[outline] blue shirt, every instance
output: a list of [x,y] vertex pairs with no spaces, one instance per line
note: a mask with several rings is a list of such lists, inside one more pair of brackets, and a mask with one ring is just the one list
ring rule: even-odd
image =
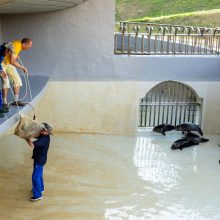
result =
[[43,166],[46,164],[47,158],[47,153],[49,148],[50,140],[50,135],[40,135],[37,140],[33,142],[34,146],[32,159],[33,157],[34,161],[34,165],[35,164]]
[[2,65],[3,59],[4,61],[5,53],[5,48],[3,48],[2,44],[0,47],[0,71],[2,71],[3,70]]

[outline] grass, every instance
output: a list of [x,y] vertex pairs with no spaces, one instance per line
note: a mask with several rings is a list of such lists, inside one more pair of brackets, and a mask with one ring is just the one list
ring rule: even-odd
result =
[[179,25],[196,26],[214,27],[218,27],[220,23],[220,9],[215,9],[217,10],[213,10],[194,12],[190,13],[176,14],[167,16],[155,17],[154,18],[146,17],[141,18],[137,19],[131,19],[128,21],[144,22],[155,23]]
[[216,27],[220,26],[220,0],[116,0],[116,22],[128,20],[129,21],[134,21],[160,23],[174,24],[181,25],[203,26],[210,27]]

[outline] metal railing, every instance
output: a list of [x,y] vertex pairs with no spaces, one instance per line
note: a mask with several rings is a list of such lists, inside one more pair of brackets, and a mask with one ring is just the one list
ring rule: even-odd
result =
[[219,55],[220,51],[220,28],[212,29],[214,28],[199,27],[181,26],[175,25],[157,24],[147,23],[125,22],[120,22],[120,31],[115,33],[115,41],[114,50],[115,54],[138,54],[142,55],[159,54],[159,55],[166,54],[198,55],[202,54],[209,55]]

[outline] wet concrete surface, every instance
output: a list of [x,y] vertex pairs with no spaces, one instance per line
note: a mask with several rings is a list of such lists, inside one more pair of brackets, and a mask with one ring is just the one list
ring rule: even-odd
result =
[[220,190],[220,150],[217,136],[208,137],[211,141],[181,150],[170,150],[172,143],[182,135],[171,134],[164,136],[152,133],[140,135],[136,137],[108,135],[74,134],[55,134],[52,139],[44,174],[45,184],[45,192],[42,200],[37,202],[29,202],[30,197],[32,166],[32,149],[21,139],[13,135],[8,135],[1,137],[0,152],[0,219],[33,220],[38,219],[53,220],[60,219],[93,220],[105,219],[114,220],[177,219],[220,219],[220,200],[218,194]]

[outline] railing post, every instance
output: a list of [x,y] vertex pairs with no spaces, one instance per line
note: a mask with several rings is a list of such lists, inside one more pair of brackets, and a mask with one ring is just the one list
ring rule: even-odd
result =
[[147,39],[147,46],[148,44],[147,50],[148,48],[148,53],[151,54],[151,39],[152,31],[155,29],[151,26],[147,26],[146,31],[148,32]]
[[138,34],[140,30],[140,27],[138,26],[134,27],[133,26],[133,30],[135,33],[135,40],[134,51],[137,52],[137,46]]
[[124,39],[125,31],[127,30],[126,23],[127,22],[123,22],[120,24],[121,34],[122,32],[121,39],[121,51],[123,54],[124,50]]

